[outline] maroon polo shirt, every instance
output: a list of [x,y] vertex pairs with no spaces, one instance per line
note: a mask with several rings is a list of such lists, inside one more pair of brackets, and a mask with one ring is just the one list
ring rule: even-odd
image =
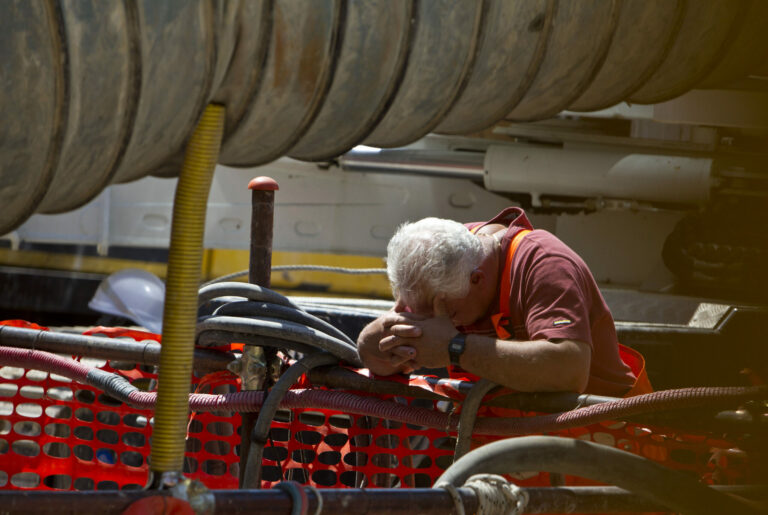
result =
[[[511,268],[510,321],[508,332],[514,334],[514,339],[523,341],[569,339],[585,342],[592,347],[590,374],[586,393],[622,397],[634,383],[635,378],[629,367],[619,357],[618,341],[612,316],[587,265],[577,254],[552,234],[543,230],[534,230],[522,238],[514,255]],[[521,208],[512,207],[504,210],[488,222],[466,224],[469,229],[490,224],[507,225],[508,229],[501,241],[502,256],[506,257],[512,239],[520,230],[533,229]],[[463,332],[495,334],[490,317],[499,311],[499,291],[488,313],[471,326],[460,328]],[[504,269],[504,258],[500,264],[500,277]]]

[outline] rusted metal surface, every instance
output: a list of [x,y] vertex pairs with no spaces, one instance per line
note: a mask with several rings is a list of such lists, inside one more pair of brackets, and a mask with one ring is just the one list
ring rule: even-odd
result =
[[[416,488],[412,489],[332,489],[306,490],[307,500],[306,513],[315,513],[319,504],[317,492],[322,496],[322,513],[348,513],[386,515],[440,514],[455,513],[453,501],[446,490]],[[525,513],[539,513],[650,512],[663,511],[663,507],[639,495],[614,487],[537,487],[525,489],[529,498]],[[5,512],[16,513],[62,514],[69,513],[102,515],[122,512],[133,502],[152,495],[168,495],[168,492],[143,491],[54,492],[50,491],[32,492],[0,492],[0,501]],[[211,490],[215,500],[215,513],[281,515],[292,513],[293,504],[288,492],[273,489],[269,490]],[[768,490],[764,486],[742,487],[716,487],[721,491],[735,494],[763,503],[768,499]],[[473,491],[467,488],[459,488],[458,492],[467,513],[476,513],[479,501]]]
[[525,0],[448,0],[422,1],[277,0],[220,2],[212,0],[128,0],[106,4],[93,0],[70,2],[8,0],[0,5],[0,82],[3,86],[0,109],[0,202],[4,206],[0,235],[18,226],[34,212],[58,213],[81,206],[110,183],[131,181],[148,175],[177,176],[182,149],[205,105],[212,101],[228,106],[221,163],[236,166],[260,165],[285,155],[307,160],[328,160],[362,142],[387,147],[409,144],[429,132],[462,134],[480,131],[503,119],[539,120],[563,110],[593,110],[619,102],[650,103],[668,100],[700,85],[717,86],[734,82],[758,67],[768,52],[768,32],[761,27],[768,9],[760,0],[653,1],[631,0]]
[[[161,344],[152,340],[145,340],[141,342],[130,341],[114,338],[74,334],[4,326],[0,326],[0,345],[14,347],[67,353],[74,355],[152,365],[159,364]],[[231,354],[207,349],[194,349],[194,371],[205,373],[223,370],[235,356]]]
[[[252,208],[250,242],[249,272],[248,279],[250,283],[269,288],[271,284],[271,269],[274,215],[274,205],[275,193],[279,188],[277,182],[270,178],[261,176],[251,180],[248,187],[252,192]],[[243,351],[241,377],[243,381],[243,389],[268,389],[273,383],[269,373],[271,365],[276,358],[276,349],[268,347],[248,346]],[[239,483],[242,489],[251,443],[251,436],[258,417],[258,413],[241,413],[241,429]]]

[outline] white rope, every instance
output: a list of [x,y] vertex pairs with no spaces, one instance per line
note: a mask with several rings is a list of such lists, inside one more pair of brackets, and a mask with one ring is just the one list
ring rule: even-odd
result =
[[477,494],[479,506],[478,515],[519,515],[523,513],[528,501],[528,494],[522,489],[516,485],[508,482],[504,477],[492,474],[478,474],[470,477],[463,486],[473,489]]
[[466,515],[463,502],[457,488],[451,484],[446,482],[436,485],[435,488],[441,488],[445,490],[450,494],[453,501],[455,510],[458,515]]
[[[356,275],[371,275],[386,274],[386,268],[351,268],[317,265],[280,265],[271,267],[271,271],[317,271]],[[220,282],[228,281],[248,274],[249,270],[246,269],[219,277],[205,283],[201,287]]]
[[[477,474],[470,477],[462,486],[474,490],[478,500],[477,515],[518,515],[523,514],[528,502],[528,493],[516,485],[507,481],[504,477],[493,474]],[[465,510],[463,502],[457,488],[448,482],[443,482],[435,485],[435,488],[441,488],[447,491],[451,496],[454,504],[455,510],[458,515],[465,515]]]

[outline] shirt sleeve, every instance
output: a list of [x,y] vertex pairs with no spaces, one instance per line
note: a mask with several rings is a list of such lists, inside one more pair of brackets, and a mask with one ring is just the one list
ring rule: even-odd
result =
[[530,340],[542,340],[565,339],[578,340],[592,345],[591,326],[589,316],[589,294],[584,279],[582,265],[564,256],[546,255],[541,257],[529,271],[525,281],[524,303],[525,309],[525,324]]

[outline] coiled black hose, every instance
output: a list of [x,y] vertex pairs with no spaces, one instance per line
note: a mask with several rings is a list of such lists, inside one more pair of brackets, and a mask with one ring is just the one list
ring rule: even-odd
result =
[[291,307],[295,309],[301,309],[286,297],[270,289],[253,284],[240,282],[223,282],[204,286],[198,290],[198,304],[201,305],[215,298],[228,296],[243,297],[249,300],[269,302],[275,304]]
[[236,316],[252,318],[262,318],[267,317],[280,319],[311,327],[350,344],[355,345],[353,341],[344,333],[329,323],[300,309],[262,301],[246,301],[229,302],[219,307],[213,312],[212,317],[221,316]]
[[208,330],[199,334],[196,340],[196,345],[203,347],[216,347],[227,346],[234,342],[241,343],[248,345],[267,347],[290,350],[306,355],[320,352],[320,349],[287,339],[262,336],[258,334],[240,333],[229,331]]
[[221,331],[234,333],[259,335],[271,338],[281,338],[324,350],[355,366],[362,366],[356,347],[353,345],[313,328],[287,321],[268,317],[257,319],[223,316],[218,316],[209,318],[198,323],[197,330],[198,338],[208,331]]

